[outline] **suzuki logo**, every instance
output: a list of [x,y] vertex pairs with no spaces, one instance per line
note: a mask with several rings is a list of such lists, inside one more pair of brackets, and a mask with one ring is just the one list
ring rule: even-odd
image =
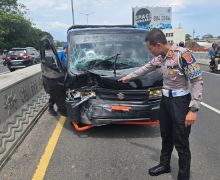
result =
[[125,99],[125,95],[122,93],[118,93],[117,96],[119,100],[121,100]]

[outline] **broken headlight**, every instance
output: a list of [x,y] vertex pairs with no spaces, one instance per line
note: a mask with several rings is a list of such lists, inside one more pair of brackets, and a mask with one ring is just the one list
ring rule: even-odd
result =
[[93,91],[88,90],[88,91],[71,90],[69,89],[67,92],[67,102],[68,100],[70,101],[76,99],[84,99],[84,98],[89,96],[94,97],[95,97],[95,92]]
[[87,90],[89,91],[76,91],[77,94],[82,96],[95,95],[95,92],[93,91]]
[[149,90],[149,100],[156,100],[161,98],[162,96],[162,89],[152,89],[154,90]]

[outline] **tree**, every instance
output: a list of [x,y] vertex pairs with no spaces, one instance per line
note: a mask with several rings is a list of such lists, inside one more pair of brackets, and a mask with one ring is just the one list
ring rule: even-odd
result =
[[62,47],[63,46],[62,42],[58,41],[55,41],[55,46],[58,47]]
[[26,14],[27,9],[25,5],[17,2],[17,0],[1,0],[0,3],[0,11],[2,11],[6,13],[10,13],[20,15],[24,16],[22,15]]
[[220,39],[220,36],[216,37],[219,39]]
[[195,36],[197,37],[193,39],[197,41],[200,40],[200,36]]
[[34,27],[33,26],[32,22],[24,17],[24,7],[26,6],[17,3],[17,0],[1,0],[0,5],[0,52],[4,49],[9,49],[13,47],[21,47],[32,46],[38,49],[39,47],[39,43],[40,39],[43,35],[50,34],[39,29]]
[[192,40],[191,39],[191,35],[190,34],[186,34],[185,36],[185,40],[188,41]]
[[209,34],[205,34],[203,37],[202,35],[202,39],[206,39],[213,38],[213,35],[208,33]]

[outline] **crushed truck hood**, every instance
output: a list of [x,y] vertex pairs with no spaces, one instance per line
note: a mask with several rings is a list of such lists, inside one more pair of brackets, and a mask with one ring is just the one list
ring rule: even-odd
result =
[[124,84],[120,82],[118,82],[119,79],[133,72],[139,68],[131,68],[129,69],[117,70],[116,75],[111,71],[96,70],[84,72],[79,72],[75,74],[68,73],[66,80],[66,87],[74,89],[80,89],[78,88],[88,87],[93,88],[91,87],[97,88],[95,87],[103,88],[120,90],[145,89],[152,87],[158,86],[162,86],[162,77],[159,73],[155,71],[151,72],[144,76],[142,76],[126,84]]

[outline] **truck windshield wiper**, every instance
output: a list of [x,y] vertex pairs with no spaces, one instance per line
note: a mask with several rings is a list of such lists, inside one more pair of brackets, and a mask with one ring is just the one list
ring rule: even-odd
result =
[[116,65],[118,57],[120,54],[117,53],[115,56],[114,67],[114,72],[113,72],[116,77]]
[[118,52],[116,55],[112,56],[102,60],[103,59],[97,59],[101,61],[97,61],[93,66],[93,68],[98,65],[106,61],[111,61],[109,60],[115,59],[114,64],[114,71],[115,73],[116,63],[117,59],[120,54]]

